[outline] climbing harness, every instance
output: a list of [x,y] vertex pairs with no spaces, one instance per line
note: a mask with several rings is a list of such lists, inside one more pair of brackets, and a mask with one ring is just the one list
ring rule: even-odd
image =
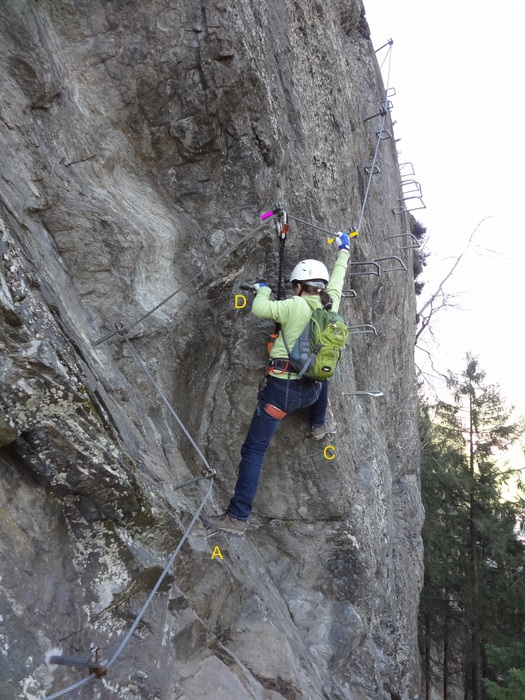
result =
[[275,374],[282,374],[286,373],[290,371],[290,363],[288,359],[280,358],[269,358],[268,366],[265,372],[266,377],[271,371]]
[[264,404],[263,407],[266,413],[272,417],[278,420],[282,420],[288,413],[271,404]]

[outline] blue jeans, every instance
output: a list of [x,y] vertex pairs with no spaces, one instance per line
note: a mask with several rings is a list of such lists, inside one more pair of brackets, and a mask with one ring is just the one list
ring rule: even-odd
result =
[[279,379],[269,376],[266,385],[261,394],[248,431],[246,439],[241,449],[241,459],[235,491],[227,510],[231,516],[241,520],[247,520],[252,510],[252,505],[258,485],[266,450],[281,421],[269,415],[264,408],[266,404],[270,404],[288,413],[311,405],[310,422],[312,426],[324,424],[328,393],[328,382],[315,382],[307,380],[293,380]]

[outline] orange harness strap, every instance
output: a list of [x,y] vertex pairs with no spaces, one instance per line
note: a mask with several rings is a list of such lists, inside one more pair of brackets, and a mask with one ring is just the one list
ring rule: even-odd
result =
[[266,369],[263,377],[267,377],[272,371],[275,375],[279,375],[291,372],[290,364],[288,360],[280,359],[276,361],[282,364],[279,368],[277,368],[274,360],[270,360],[270,363]]
[[279,420],[283,419],[287,414],[286,412],[282,410],[271,404],[264,404],[263,407],[267,414],[276,419]]

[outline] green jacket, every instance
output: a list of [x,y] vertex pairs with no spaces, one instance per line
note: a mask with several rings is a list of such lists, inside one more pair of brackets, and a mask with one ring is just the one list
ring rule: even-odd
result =
[[[254,299],[251,312],[258,318],[272,320],[277,323],[281,324],[281,332],[276,340],[270,353],[270,358],[287,358],[288,354],[285,348],[282,338],[283,332],[286,339],[286,343],[291,350],[304,329],[309,322],[312,310],[322,306],[319,296],[294,296],[288,300],[270,301],[271,288],[262,286]],[[337,312],[339,308],[346,271],[349,260],[349,253],[340,250],[326,289],[333,301],[332,310]],[[276,373],[272,371],[270,375],[285,379],[296,379],[297,375],[293,373]]]

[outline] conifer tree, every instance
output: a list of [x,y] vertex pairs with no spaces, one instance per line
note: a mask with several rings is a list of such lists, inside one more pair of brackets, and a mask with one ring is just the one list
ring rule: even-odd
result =
[[522,432],[522,426],[510,421],[511,409],[506,408],[497,387],[485,384],[485,373],[479,369],[477,359],[468,354],[466,368],[460,377],[448,376],[453,399],[452,404],[440,403],[423,411],[421,435],[423,450],[422,489],[427,516],[423,534],[425,546],[425,581],[421,601],[421,632],[424,669],[427,686],[426,698],[430,697],[431,670],[438,668],[442,679],[443,699],[448,700],[450,684],[463,675],[464,699],[481,700],[487,696],[483,679],[491,677],[491,662],[487,655],[487,644],[519,637],[518,620],[523,621],[524,588],[517,574],[523,561],[523,550],[514,533],[518,513],[523,504],[505,502],[501,496],[505,476],[498,465],[497,454],[513,443]]

